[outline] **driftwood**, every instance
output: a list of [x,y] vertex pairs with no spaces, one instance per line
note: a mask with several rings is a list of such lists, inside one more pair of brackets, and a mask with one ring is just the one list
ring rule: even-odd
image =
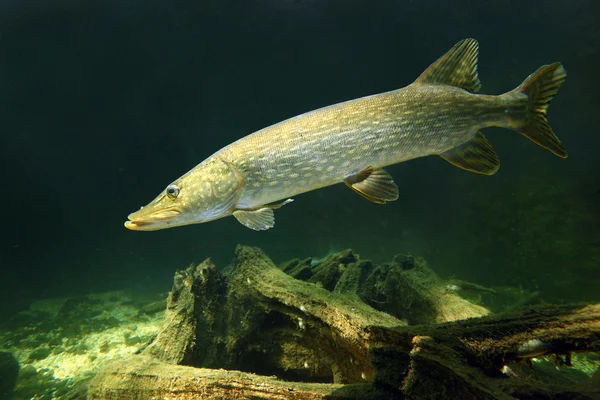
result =
[[285,398],[298,399],[324,399],[325,395],[342,386],[329,384],[295,383],[291,385],[275,378],[236,371],[217,369],[194,368],[163,363],[147,356],[134,356],[125,360],[112,363],[96,376],[88,393],[88,399],[107,399],[116,400],[147,399],[155,398],[160,399],[208,400],[219,399],[281,399]]
[[569,398],[590,399],[600,399],[600,385],[593,383],[591,379],[583,380],[575,385],[547,384],[525,376],[516,376],[504,367],[525,361],[535,356],[553,355],[559,364],[567,363],[572,352],[596,352],[600,350],[600,305],[569,305],[536,307],[507,315],[483,318],[433,326],[417,326],[391,330],[374,327],[370,330],[374,344],[372,348],[373,361],[377,372],[375,380],[395,387],[410,398],[437,398],[451,393],[461,399],[503,399],[526,398],[559,399]]
[[312,259],[293,260],[280,266],[285,272],[296,278],[320,285],[335,293],[357,295],[362,301],[374,308],[395,316],[412,325],[419,324],[440,323],[488,315],[489,311],[460,297],[441,280],[422,258],[415,258],[409,255],[396,255],[392,262],[375,266],[370,260],[362,260],[349,249],[341,252],[332,254],[320,262],[314,263]]
[[369,338],[364,328],[374,325],[388,327],[406,325],[391,315],[372,309],[357,298],[333,293],[321,287],[294,279],[277,268],[263,252],[257,249],[240,247],[236,253],[234,265],[225,271],[226,280],[208,260],[198,266],[182,272],[176,278],[174,288],[168,300],[168,310],[163,328],[156,339],[143,353],[163,361],[200,367],[223,368],[278,375],[287,379],[343,383],[363,381],[363,376],[371,377],[373,372],[368,353]]
[[510,373],[506,366],[537,356],[559,354],[563,363],[568,363],[571,352],[600,351],[600,306],[546,306],[501,316],[486,316],[487,310],[462,299],[444,285],[422,260],[400,255],[391,263],[375,266],[349,251],[334,254],[319,262],[294,260],[277,268],[261,250],[239,246],[232,265],[220,273],[209,260],[176,274],[163,326],[156,338],[136,357],[109,365],[90,382],[88,396],[92,399],[109,398],[230,399],[245,398],[268,399],[321,399],[405,398],[414,399],[446,397],[466,399],[567,398],[572,394],[584,399],[600,398],[590,379],[574,387],[561,383],[550,384]]

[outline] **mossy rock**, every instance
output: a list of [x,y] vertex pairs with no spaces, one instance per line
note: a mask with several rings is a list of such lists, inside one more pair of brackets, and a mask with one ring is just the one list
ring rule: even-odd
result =
[[51,354],[52,350],[48,347],[39,347],[30,353],[29,358],[30,361],[41,360],[46,358]]
[[13,354],[8,352],[0,351],[0,398],[9,398],[12,394],[14,390],[17,380],[19,373],[20,366]]

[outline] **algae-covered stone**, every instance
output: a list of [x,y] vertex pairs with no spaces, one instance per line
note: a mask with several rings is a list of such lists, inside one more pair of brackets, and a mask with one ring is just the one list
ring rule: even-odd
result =
[[133,346],[140,343],[144,342],[144,339],[136,335],[124,335],[124,343],[128,346]]
[[37,370],[29,368],[29,372],[24,371],[20,374],[17,386],[15,390],[15,399],[26,399],[30,398],[41,399],[51,399],[56,398],[53,394],[61,381],[61,380],[55,378],[54,373],[50,368],[41,368]]
[[47,358],[51,353],[51,349],[48,347],[39,347],[34,350],[30,353],[29,358],[30,361],[41,360]]
[[11,352],[0,351],[0,398],[9,398],[14,390],[19,372],[20,367],[18,362]]
[[84,343],[80,343],[70,349],[71,352],[75,354],[82,355],[86,354],[90,348],[87,344]]
[[36,368],[32,365],[30,364],[26,364],[19,372],[19,378],[22,379],[28,379],[38,374],[38,372]]
[[110,350],[110,346],[107,340],[106,340],[102,342],[102,343],[98,348],[99,352],[104,353],[108,352]]

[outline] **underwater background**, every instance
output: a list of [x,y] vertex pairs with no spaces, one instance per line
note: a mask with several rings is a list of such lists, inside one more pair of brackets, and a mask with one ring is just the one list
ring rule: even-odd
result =
[[[0,178],[4,185],[0,200],[3,228],[0,234],[0,399],[6,398],[19,378],[13,399],[58,399],[73,391],[107,360],[121,359],[139,351],[158,331],[175,272],[210,257],[220,269],[230,264],[237,244],[259,246],[278,264],[293,258],[318,258],[348,248],[379,264],[402,252],[422,257],[451,290],[466,281],[474,284],[493,311],[540,303],[599,302],[600,282],[600,2],[594,0],[455,0],[254,0],[150,1],[2,0],[0,4]],[[549,108],[548,120],[570,155],[562,160],[513,131],[494,128],[484,130],[502,163],[495,176],[478,175],[454,167],[438,157],[425,157],[385,168],[399,186],[400,199],[384,206],[368,202],[342,184],[296,196],[295,202],[276,212],[276,228],[262,232],[250,231],[233,218],[154,232],[131,232],[123,226],[128,214],[146,204],[172,181],[227,144],[271,124],[320,107],[405,86],[458,41],[470,37],[479,40],[481,94],[500,94],[513,89],[542,65],[562,61],[569,77]],[[598,368],[598,356],[585,368],[577,367],[591,377]],[[545,369],[555,370],[554,361],[545,360]]]
[[[538,293],[542,302],[599,301],[600,267],[600,96],[600,3],[592,0],[509,1],[273,0],[251,1],[0,1],[0,175],[4,186],[1,198],[3,228],[0,241],[0,309],[4,318],[27,308],[33,300],[119,289],[154,292],[170,290],[174,271],[209,257],[219,266],[227,265],[237,244],[259,246],[277,262],[296,257],[321,257],[332,251],[350,248],[379,263],[402,251],[425,257],[440,277],[457,277],[487,286],[512,286]],[[499,94],[514,88],[541,65],[561,61],[569,76],[548,111],[550,123],[570,154],[564,161],[510,130],[488,129],[484,132],[501,159],[501,169],[493,176],[480,176],[451,166],[439,157],[426,157],[386,168],[400,187],[400,199],[384,206],[370,203],[341,184],[301,195],[278,213],[276,228],[263,232],[250,231],[232,218],[156,232],[130,232],[122,226],[127,216],[158,194],[165,186],[222,147],[265,126],[325,105],[407,86],[432,62],[465,36],[479,39],[481,94]]]

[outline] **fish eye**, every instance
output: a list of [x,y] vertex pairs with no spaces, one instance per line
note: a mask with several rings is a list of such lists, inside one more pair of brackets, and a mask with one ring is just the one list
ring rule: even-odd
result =
[[172,184],[166,188],[166,193],[169,198],[173,199],[177,198],[178,195],[180,190],[176,185]]

